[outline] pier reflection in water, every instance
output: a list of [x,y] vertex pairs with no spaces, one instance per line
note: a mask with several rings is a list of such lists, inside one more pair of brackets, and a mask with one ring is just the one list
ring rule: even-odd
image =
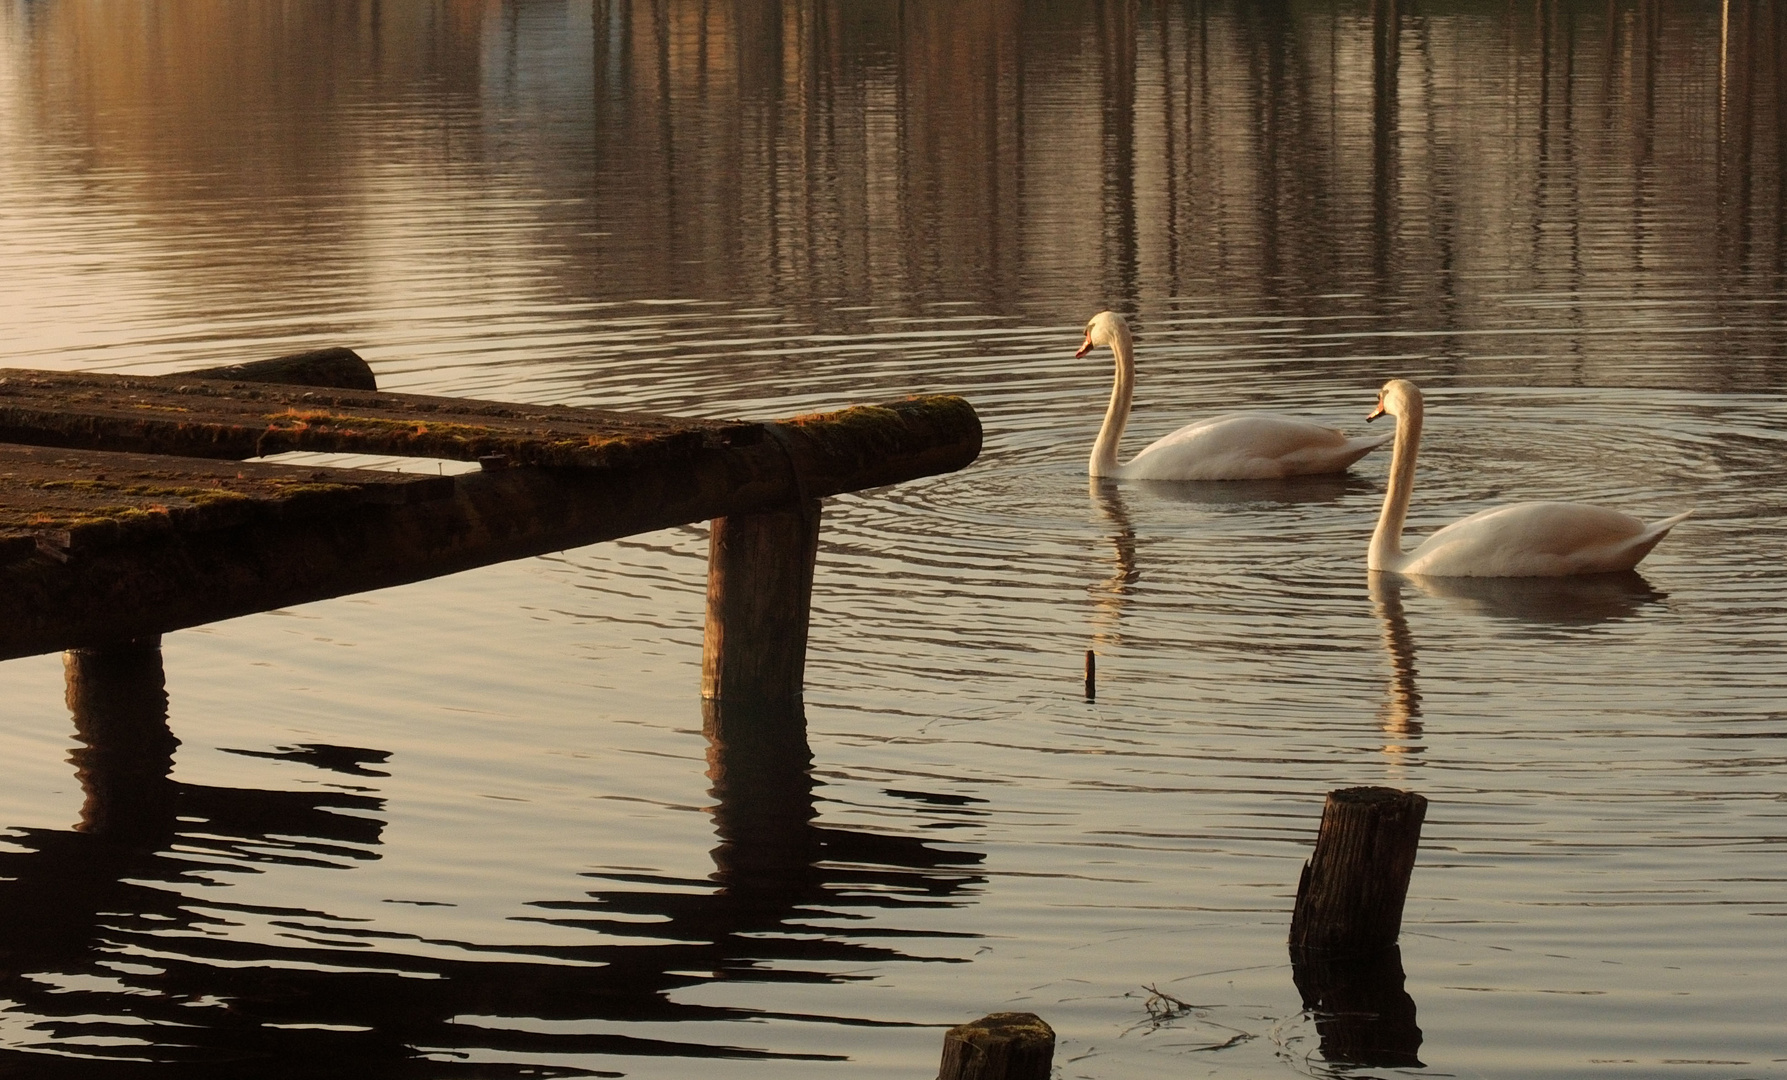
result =
[[[707,718],[716,868],[707,881],[594,874],[621,887],[537,902],[538,920],[590,932],[588,945],[473,944],[362,930],[318,910],[232,904],[227,894],[198,895],[269,862],[341,869],[380,857],[383,799],[354,791],[295,792],[191,785],[172,778],[175,750],[158,640],[66,654],[67,698],[80,744],[71,755],[85,799],[74,830],[18,829],[0,860],[0,977],[13,1007],[35,1018],[28,1036],[0,1054],[0,1071],[24,1067],[32,1075],[93,1076],[96,1061],[183,1063],[182,1076],[408,1076],[622,1075],[540,1063],[559,1055],[612,1054],[827,1060],[833,1056],[568,1030],[593,1021],[765,1020],[777,1014],[677,1003],[670,992],[711,979],[833,982],[838,966],[922,959],[889,942],[946,935],[886,927],[842,936],[825,925],[854,909],[958,905],[984,881],[972,868],[980,854],[814,824],[815,786],[804,747],[759,745],[713,709]],[[379,777],[380,751],[315,744],[267,753],[353,776]],[[276,943],[236,932],[252,920],[285,931]],[[891,1026],[887,1021],[804,1015],[805,1021]],[[489,1059],[513,1054],[529,1058],[512,1066]]]

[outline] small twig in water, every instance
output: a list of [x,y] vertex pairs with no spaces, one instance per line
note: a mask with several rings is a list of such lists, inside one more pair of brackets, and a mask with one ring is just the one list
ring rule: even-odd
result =
[[1151,1018],[1156,1023],[1180,1018],[1193,1012],[1197,1007],[1162,991],[1151,985],[1141,987],[1151,995],[1144,1004]]
[[1193,1048],[1190,1052],[1218,1051],[1226,1049],[1256,1038],[1253,1034],[1242,1032],[1232,1037],[1223,1043]]

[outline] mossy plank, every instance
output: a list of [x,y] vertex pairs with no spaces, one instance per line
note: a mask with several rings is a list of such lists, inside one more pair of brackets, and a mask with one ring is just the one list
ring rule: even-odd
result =
[[0,369],[0,442],[114,451],[241,459],[289,451],[344,452],[470,460],[499,455],[514,464],[578,467],[620,467],[684,459],[704,447],[745,445],[762,436],[760,424],[588,409],[174,376],[149,377]]
[[40,553],[54,558],[161,538],[169,533],[223,529],[259,520],[288,521],[304,516],[337,512],[363,504],[401,504],[451,496],[453,486],[447,477],[366,470],[318,468],[0,444],[0,560]]
[[977,457],[983,432],[973,408],[957,397],[911,399],[752,427],[751,435],[723,438],[733,428],[689,426],[695,444],[686,454],[644,453],[622,466],[493,468],[447,477],[45,448],[0,447],[0,609],[0,659],[149,636],[240,615],[431,578],[476,567],[698,521],[776,511],[824,497],[961,469]]

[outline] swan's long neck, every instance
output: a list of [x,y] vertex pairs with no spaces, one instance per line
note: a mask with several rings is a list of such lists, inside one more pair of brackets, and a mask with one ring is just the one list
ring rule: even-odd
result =
[[1114,335],[1111,345],[1115,361],[1115,380],[1109,406],[1091,454],[1089,472],[1093,477],[1118,475],[1121,468],[1118,462],[1118,447],[1126,426],[1132,406],[1135,372],[1131,336],[1124,330]]
[[1412,492],[1418,447],[1423,423],[1423,406],[1417,398],[1403,401],[1398,415],[1387,489],[1379,520],[1371,541],[1368,557],[1369,570],[1399,571],[1404,559],[1401,536]]

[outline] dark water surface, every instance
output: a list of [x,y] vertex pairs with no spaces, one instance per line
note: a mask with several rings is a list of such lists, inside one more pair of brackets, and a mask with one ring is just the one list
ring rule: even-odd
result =
[[[711,771],[697,697],[706,533],[687,528],[168,636],[164,664],[94,672],[52,656],[0,664],[0,1074],[9,1076],[930,1077],[945,1026],[1001,1007],[1036,1010],[1058,1028],[1060,1077],[1371,1075],[1732,1078],[1787,1075],[1787,8],[1780,3],[1071,3],[349,2],[0,0],[0,363],[148,373],[347,343],[391,389],[761,418],[926,390],[967,394],[989,432],[982,460],[961,474],[835,500],[826,509],[808,674],[812,776]],[[1088,485],[1083,468],[1109,389],[1109,354],[1073,359],[1083,320],[1105,305],[1133,313],[1142,373],[1130,448],[1202,414],[1266,406],[1357,429],[1385,377],[1419,381],[1430,403],[1413,530],[1513,498],[1588,499],[1648,517],[1697,510],[1632,577],[1563,584],[1369,582],[1362,563],[1388,459],[1374,454],[1347,478],[1264,485]],[[1327,789],[1356,783],[1412,787],[1432,799],[1400,952],[1421,1041],[1374,1057],[1304,1010],[1284,946],[1293,891]],[[1098,701],[1080,695],[1085,649],[1099,652]]]

